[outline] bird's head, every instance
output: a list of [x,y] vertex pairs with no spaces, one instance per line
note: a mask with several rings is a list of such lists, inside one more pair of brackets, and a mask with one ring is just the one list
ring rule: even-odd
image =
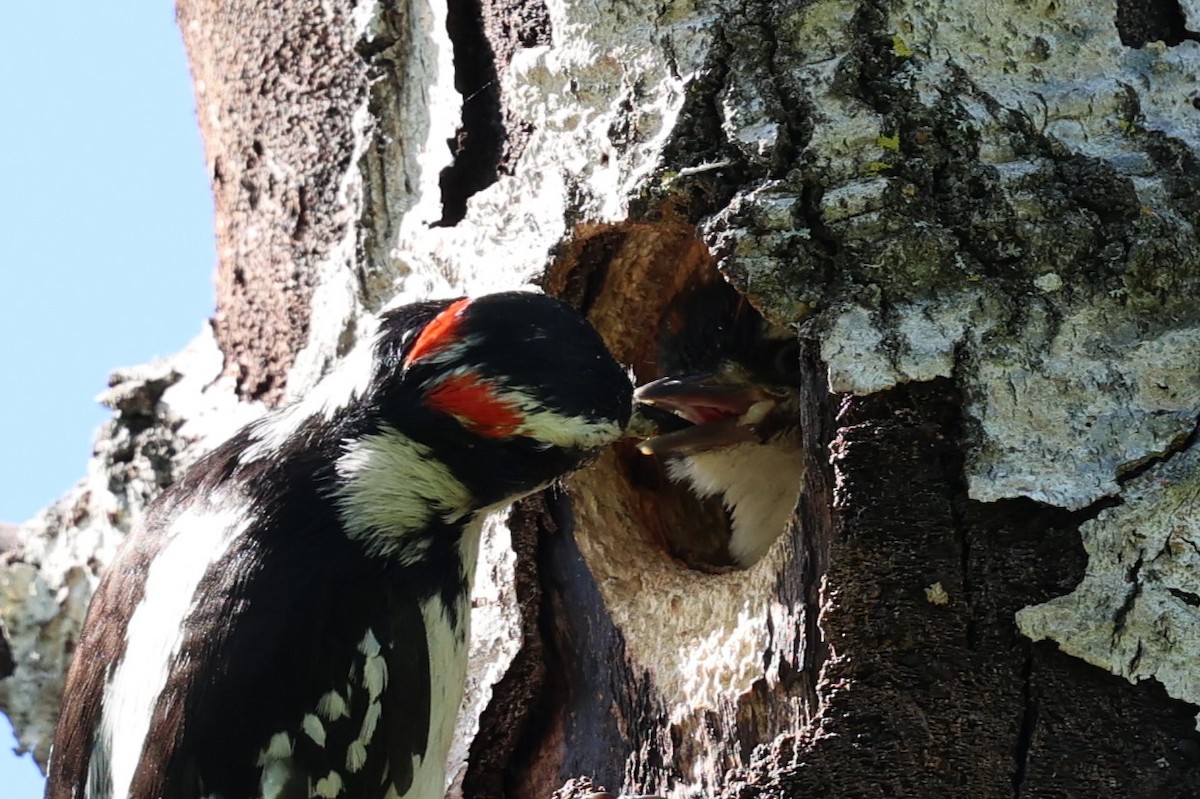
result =
[[685,560],[701,565],[723,566],[721,554],[712,554],[714,538],[734,564],[745,567],[759,560],[787,525],[798,497],[804,467],[799,426],[801,367],[798,341],[795,332],[769,324],[729,286],[720,280],[698,285],[680,295],[667,310],[658,340],[658,371],[664,376],[636,390],[639,417],[654,416],[658,429],[638,445],[642,453],[660,458],[671,478],[686,484],[698,498],[717,497],[730,515],[727,533],[694,528],[682,540],[670,542]]
[[511,292],[457,300],[419,303],[385,313],[376,343],[376,385],[366,393],[378,403],[378,417],[429,451],[469,490],[473,503],[493,504],[525,494],[570,471],[621,436],[632,411],[631,379],[615,361],[592,326],[565,303],[545,295]]
[[675,417],[660,427],[671,428],[641,442],[642,453],[670,457],[684,457],[747,443],[762,444],[795,433],[800,377],[800,356],[795,333],[769,324],[728,286],[720,283],[702,287],[682,296],[668,311],[659,343],[659,372],[665,376],[636,389],[635,401]]

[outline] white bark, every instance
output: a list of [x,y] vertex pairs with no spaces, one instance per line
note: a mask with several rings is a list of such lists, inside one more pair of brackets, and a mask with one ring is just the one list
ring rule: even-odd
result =
[[1084,581],[1069,595],[1024,610],[1016,617],[1022,632],[1036,640],[1054,638],[1066,652],[1135,682],[1152,678],[1161,682],[1169,695],[1200,706],[1200,675],[1195,664],[1200,652],[1200,470],[1200,454],[1195,447],[1155,465],[1123,487],[1123,504],[1105,511],[1081,528],[1090,563]]

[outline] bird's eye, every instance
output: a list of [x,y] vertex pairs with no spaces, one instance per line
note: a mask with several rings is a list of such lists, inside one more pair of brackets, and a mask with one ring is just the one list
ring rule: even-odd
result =
[[793,339],[780,343],[776,348],[771,365],[774,375],[780,384],[790,385],[797,384],[800,378],[800,348],[798,340]]

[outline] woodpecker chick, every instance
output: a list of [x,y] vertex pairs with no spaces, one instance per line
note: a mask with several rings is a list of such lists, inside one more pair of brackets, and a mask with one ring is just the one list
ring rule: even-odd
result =
[[674,414],[688,426],[646,439],[639,447],[643,453],[664,458],[670,478],[687,484],[698,497],[719,497],[731,515],[729,553],[736,565],[746,569],[762,558],[788,524],[799,496],[804,466],[798,425],[799,351],[793,332],[770,325],[727,285],[717,281],[686,292],[669,308],[660,342],[659,370],[669,375],[638,388],[634,395],[638,403]]
[[50,760],[46,796],[50,799],[201,799],[327,799],[353,797],[432,799],[444,795],[446,757],[464,687],[471,585],[484,513],[553,482],[617,438],[630,417],[632,386],[593,329],[564,303],[537,294],[507,293],[472,299],[418,303],[384,313],[371,343],[347,359],[338,382],[326,381],[298,404],[265,415],[199,461],[151,506],[142,525],[131,532],[99,584],[73,656]]

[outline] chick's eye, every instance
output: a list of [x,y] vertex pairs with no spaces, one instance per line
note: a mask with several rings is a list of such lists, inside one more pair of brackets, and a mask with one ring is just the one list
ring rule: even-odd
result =
[[772,361],[772,368],[774,375],[781,384],[795,384],[799,382],[800,374],[800,348],[798,340],[792,340],[782,342],[777,346]]

